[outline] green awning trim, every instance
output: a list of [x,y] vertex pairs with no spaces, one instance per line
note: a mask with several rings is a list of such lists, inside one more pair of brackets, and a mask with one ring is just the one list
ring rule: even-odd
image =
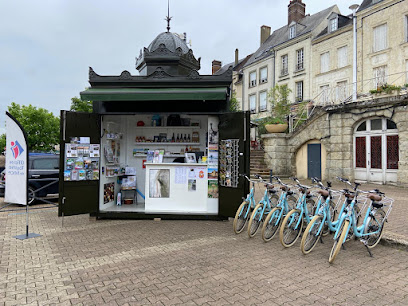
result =
[[97,101],[163,101],[169,100],[173,101],[180,100],[226,100],[227,90],[226,88],[148,88],[105,88],[101,89],[91,88],[80,93],[80,94],[82,100]]

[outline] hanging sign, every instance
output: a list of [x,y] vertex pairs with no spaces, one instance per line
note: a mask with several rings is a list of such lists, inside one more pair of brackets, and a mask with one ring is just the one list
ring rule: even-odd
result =
[[19,123],[13,116],[6,112],[6,168],[5,202],[27,205],[27,174],[28,170],[27,166],[28,162],[28,153],[26,137],[25,133],[22,127]]

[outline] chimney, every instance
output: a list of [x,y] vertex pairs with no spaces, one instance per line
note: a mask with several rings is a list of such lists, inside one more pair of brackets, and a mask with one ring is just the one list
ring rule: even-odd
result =
[[214,75],[221,67],[222,62],[217,60],[213,60],[212,63],[212,75]]
[[235,50],[235,65],[234,66],[238,65],[239,57],[239,52],[237,47]]
[[302,4],[302,0],[291,0],[288,6],[288,25],[293,21],[298,22],[305,17],[305,6],[306,6],[303,2]]
[[271,32],[271,27],[264,25],[262,27],[261,25],[260,38],[260,45],[262,45],[267,39],[270,36]]

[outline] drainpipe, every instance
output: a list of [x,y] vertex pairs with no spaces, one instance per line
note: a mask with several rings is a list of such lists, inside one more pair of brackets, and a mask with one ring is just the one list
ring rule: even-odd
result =
[[354,4],[349,7],[353,12],[353,92],[352,99],[354,103],[357,99],[357,22],[356,11],[360,5]]

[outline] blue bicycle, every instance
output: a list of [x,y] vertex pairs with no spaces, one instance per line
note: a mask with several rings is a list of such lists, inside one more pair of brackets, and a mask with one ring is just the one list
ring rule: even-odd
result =
[[[358,189],[359,183],[354,183],[354,195],[351,195],[352,199],[350,203],[339,217],[339,224],[334,236],[334,243],[329,258],[329,263],[333,263],[343,244],[346,240],[351,229],[356,238],[360,238],[360,241],[365,245],[371,257],[372,255],[370,249],[376,246],[380,240],[382,235],[385,223],[392,209],[393,199],[384,197],[386,195],[377,189],[370,192],[366,192]],[[368,207],[362,224],[358,227],[356,207],[357,200],[360,193],[367,194],[367,198],[371,201]],[[342,178],[340,180],[352,186],[350,182],[346,179]],[[388,207],[387,212],[384,211],[383,207]]]
[[250,192],[247,196],[247,197],[242,203],[239,207],[236,213],[233,224],[233,229],[236,234],[238,234],[242,232],[251,214],[250,215],[251,209],[255,209],[255,200],[254,196],[255,190],[255,183],[259,182],[258,181],[250,180],[249,176],[243,175],[251,184],[252,186]]
[[[312,199],[313,195],[309,192],[312,187],[300,184],[299,180],[297,178],[293,178],[299,188],[300,194],[298,199],[296,208],[291,210],[286,216],[283,220],[280,228],[279,235],[281,243],[284,247],[290,247],[296,242],[302,231],[303,226],[304,222],[309,223],[314,214],[315,209],[314,207],[316,202]],[[319,207],[316,208],[318,211]]]
[[262,181],[265,185],[265,190],[263,198],[259,202],[255,207],[249,219],[248,228],[248,235],[250,238],[254,237],[258,230],[262,221],[266,218],[264,218],[273,208],[277,206],[279,198],[277,194],[277,190],[275,190],[273,185],[269,183]]
[[[333,194],[341,194],[341,192],[337,192],[331,189],[331,183],[327,181],[327,187],[324,186],[321,181],[314,177],[313,181],[318,184],[319,189],[317,192],[320,196],[318,205],[316,206],[320,207],[316,212],[314,216],[307,226],[303,234],[300,247],[303,254],[307,254],[311,252],[323,235],[324,236],[328,235],[330,231],[335,231],[338,221],[334,221],[337,214],[336,210],[337,206],[333,201]],[[346,204],[345,200],[340,212],[343,212]],[[343,197],[339,196],[337,204],[339,204]]]
[[278,184],[280,184],[281,193],[278,202],[277,206],[271,210],[265,219],[262,229],[262,239],[266,242],[270,241],[275,235],[280,225],[282,220],[287,213],[295,207],[297,201],[296,197],[292,196],[296,193],[290,190],[291,186],[282,182],[279,177],[272,177],[277,180]]

